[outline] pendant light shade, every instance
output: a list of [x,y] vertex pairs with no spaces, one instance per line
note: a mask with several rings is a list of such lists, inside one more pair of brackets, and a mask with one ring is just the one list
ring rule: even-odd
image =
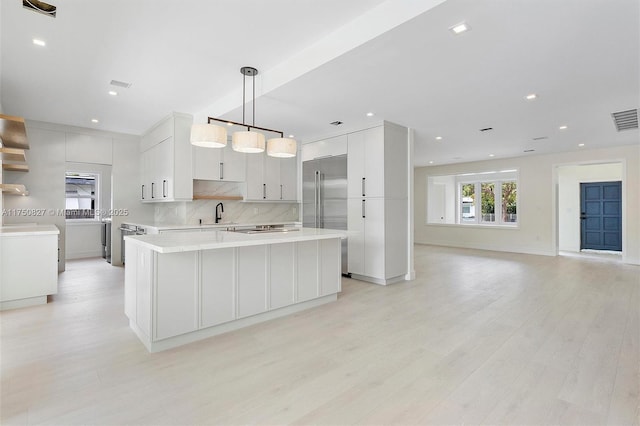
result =
[[250,131],[240,131],[238,132],[234,132],[232,136],[232,148],[236,151],[246,153],[259,153],[265,151],[265,136],[261,133]]
[[201,147],[212,148],[224,148],[227,144],[227,129],[221,126],[210,124],[199,124],[192,124],[190,139],[192,145]]
[[297,144],[295,140],[290,138],[274,138],[267,141],[267,155],[274,157],[286,158],[295,157],[297,150]]

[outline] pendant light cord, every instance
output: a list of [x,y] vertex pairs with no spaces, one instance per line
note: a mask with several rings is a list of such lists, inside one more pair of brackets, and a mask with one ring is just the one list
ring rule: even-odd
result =
[[255,126],[255,72],[253,75],[253,100],[252,104],[253,110],[252,117],[253,115],[253,126]]
[[243,102],[242,123],[244,126],[245,122],[245,111],[246,107],[245,96],[246,76],[247,75],[243,75]]

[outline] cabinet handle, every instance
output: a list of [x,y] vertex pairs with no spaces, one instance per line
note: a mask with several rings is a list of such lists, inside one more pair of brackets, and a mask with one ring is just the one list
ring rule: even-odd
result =
[[263,184],[263,199],[266,199],[266,184],[267,183]]
[[141,185],[141,199],[143,200],[145,199],[144,194],[144,189],[145,185],[143,185],[145,184]]
[[154,191],[154,187],[155,183],[152,182],[151,187],[151,198],[153,199],[155,198]]
[[280,198],[282,201],[283,197],[283,186],[281,183],[280,188]]
[[167,180],[163,180],[163,197],[165,197],[166,199],[167,195],[166,188]]
[[362,195],[364,198],[365,194],[365,177],[363,177],[362,180]]
[[220,162],[219,165],[220,180],[224,179],[224,173],[223,162]]
[[366,209],[365,204],[366,200],[363,199],[362,202],[362,218],[365,218],[366,216]]

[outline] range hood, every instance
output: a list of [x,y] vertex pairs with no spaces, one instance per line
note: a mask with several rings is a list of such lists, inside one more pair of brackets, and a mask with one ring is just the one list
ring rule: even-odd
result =
[[[26,158],[26,152],[29,148],[26,133],[25,122],[23,118],[0,114],[0,158],[3,171],[20,172],[28,172],[29,170]],[[25,186],[20,184],[10,184],[0,183],[0,188],[3,193],[15,195],[29,195]]]

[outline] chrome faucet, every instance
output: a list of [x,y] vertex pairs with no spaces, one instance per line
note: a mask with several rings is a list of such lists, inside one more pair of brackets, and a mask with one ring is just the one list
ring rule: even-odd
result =
[[[215,208],[215,223],[219,223],[219,222],[222,218],[222,212],[224,212],[224,210],[223,203],[221,202],[217,204]],[[220,210],[217,208],[220,207]]]

